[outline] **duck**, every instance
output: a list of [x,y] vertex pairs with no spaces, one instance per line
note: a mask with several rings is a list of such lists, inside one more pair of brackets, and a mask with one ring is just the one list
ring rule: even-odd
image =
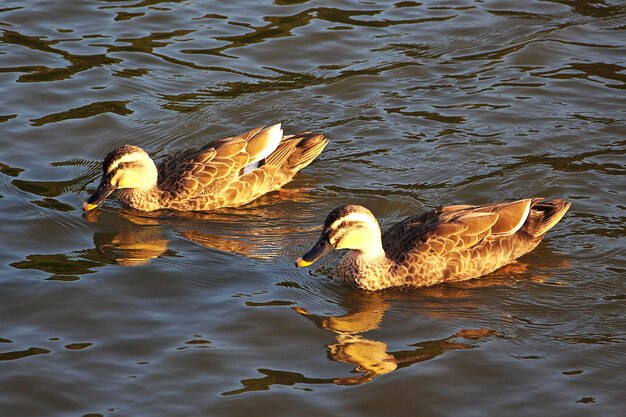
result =
[[307,267],[334,249],[350,249],[339,262],[336,270],[338,277],[350,284],[368,291],[375,291],[393,287],[428,287],[441,283],[468,280],[488,274],[533,250],[542,240],[548,231],[560,221],[572,204],[562,199],[527,198],[510,202],[481,205],[457,205],[443,206],[423,214],[409,217],[393,225],[383,233],[375,216],[365,207],[358,205],[345,205],[335,209],[327,216],[319,239],[312,248],[296,261],[296,267]]
[[157,166],[147,152],[137,146],[127,144],[113,150],[105,158],[102,165],[103,172],[97,190],[81,205],[86,212],[95,209],[116,189],[120,189],[118,200],[124,205],[140,211],[149,212],[157,210],[206,211],[224,207],[237,207],[248,203],[266,193],[279,189],[291,180],[297,172],[308,165],[322,152],[328,142],[324,135],[307,132],[284,136],[281,123],[267,127],[258,127],[240,135],[216,140],[202,147],[182,150],[165,157]]

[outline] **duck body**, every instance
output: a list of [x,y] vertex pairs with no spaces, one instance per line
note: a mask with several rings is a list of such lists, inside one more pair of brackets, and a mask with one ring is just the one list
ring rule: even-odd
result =
[[103,177],[96,191],[82,207],[86,210],[93,209],[116,189],[120,189],[118,199],[125,205],[141,211],[150,211],[166,209],[184,211],[208,211],[223,207],[234,207],[246,204],[264,194],[278,189],[291,180],[296,173],[314,160],[329,142],[323,135],[308,133],[284,136],[280,124],[265,128],[257,128],[238,136],[218,140],[199,148],[183,150],[165,157],[157,167],[145,151],[136,146],[125,145],[109,153],[103,163]]
[[381,235],[380,229],[374,216],[365,207],[349,205],[334,210],[327,218],[320,241],[297,262],[297,266],[307,266],[334,247],[351,249],[341,260],[337,268],[337,276],[354,285],[369,291],[401,286],[420,287],[475,278],[488,274],[531,251],[541,242],[547,231],[559,221],[570,207],[570,202],[558,199],[547,201],[539,197],[506,203],[472,206],[447,206],[416,216],[410,217],[394,225]]

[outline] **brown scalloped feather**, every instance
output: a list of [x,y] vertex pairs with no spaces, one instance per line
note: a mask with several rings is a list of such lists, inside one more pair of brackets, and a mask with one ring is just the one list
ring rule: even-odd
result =
[[558,223],[569,209],[572,203],[561,199],[555,199],[550,201],[538,202],[532,206],[533,210],[534,211],[541,214],[541,216],[537,216],[537,221],[528,225],[528,231],[534,236],[539,237],[543,237],[544,234]]
[[246,141],[253,137],[264,128],[264,126],[260,126],[258,127],[253,129],[238,136],[236,137],[239,138],[240,138]]
[[459,233],[463,231],[466,227],[463,223],[454,221],[456,222],[444,223],[437,224],[433,235],[444,237]]
[[289,157],[294,151],[295,147],[299,142],[298,140],[284,140],[273,153],[266,158],[266,163],[272,165],[278,166],[282,166]]
[[196,161],[200,164],[205,164],[209,162],[215,157],[217,153],[215,149],[210,149],[200,153],[196,159]]
[[492,228],[492,233],[497,234],[511,234],[519,230],[526,220],[529,214],[531,201],[529,198],[524,200],[520,200],[512,203],[501,205],[496,209],[496,213],[498,213],[498,221]]
[[476,213],[470,213],[458,218],[457,221],[461,222],[468,227],[464,230],[463,229],[463,234],[472,235],[477,235],[490,229],[499,221],[499,215],[495,213],[485,213],[480,212]]
[[457,211],[475,207],[476,206],[468,205],[453,205],[449,206],[443,206],[439,208],[439,211],[444,212],[457,212]]
[[217,170],[213,176],[213,180],[215,180],[223,178],[230,174],[234,165],[234,161],[230,159],[226,158],[215,158],[210,164],[212,168],[214,168]]
[[327,140],[322,135],[309,133],[306,133],[301,136],[301,140],[290,157],[289,161],[292,170],[294,169],[298,170],[311,163],[321,152],[327,144]]
[[247,147],[247,143],[244,139],[238,138],[233,138],[232,140],[226,141],[217,146],[215,150],[219,157],[231,157],[239,153]]

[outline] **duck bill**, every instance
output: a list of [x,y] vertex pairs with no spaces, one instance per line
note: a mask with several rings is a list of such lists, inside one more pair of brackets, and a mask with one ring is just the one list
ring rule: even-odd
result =
[[112,193],[116,188],[103,178],[95,192],[89,197],[87,201],[83,203],[82,207],[84,211],[89,211],[94,209]]
[[319,259],[326,255],[330,251],[333,249],[333,246],[329,243],[327,239],[321,238],[308,252],[301,257],[297,259],[296,263],[296,267],[304,267],[309,266]]

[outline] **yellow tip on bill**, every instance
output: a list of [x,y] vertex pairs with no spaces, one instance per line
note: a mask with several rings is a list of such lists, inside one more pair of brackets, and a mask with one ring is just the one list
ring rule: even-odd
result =
[[86,202],[84,202],[82,206],[82,207],[84,211],[89,211],[94,209],[99,205],[95,204],[90,204]]
[[309,314],[307,310],[303,308],[299,307],[294,307],[293,309],[299,314],[303,315],[304,316],[308,316]]
[[309,262],[302,259],[303,258],[298,258],[296,261],[296,266],[299,267],[305,267],[309,266],[314,262]]

